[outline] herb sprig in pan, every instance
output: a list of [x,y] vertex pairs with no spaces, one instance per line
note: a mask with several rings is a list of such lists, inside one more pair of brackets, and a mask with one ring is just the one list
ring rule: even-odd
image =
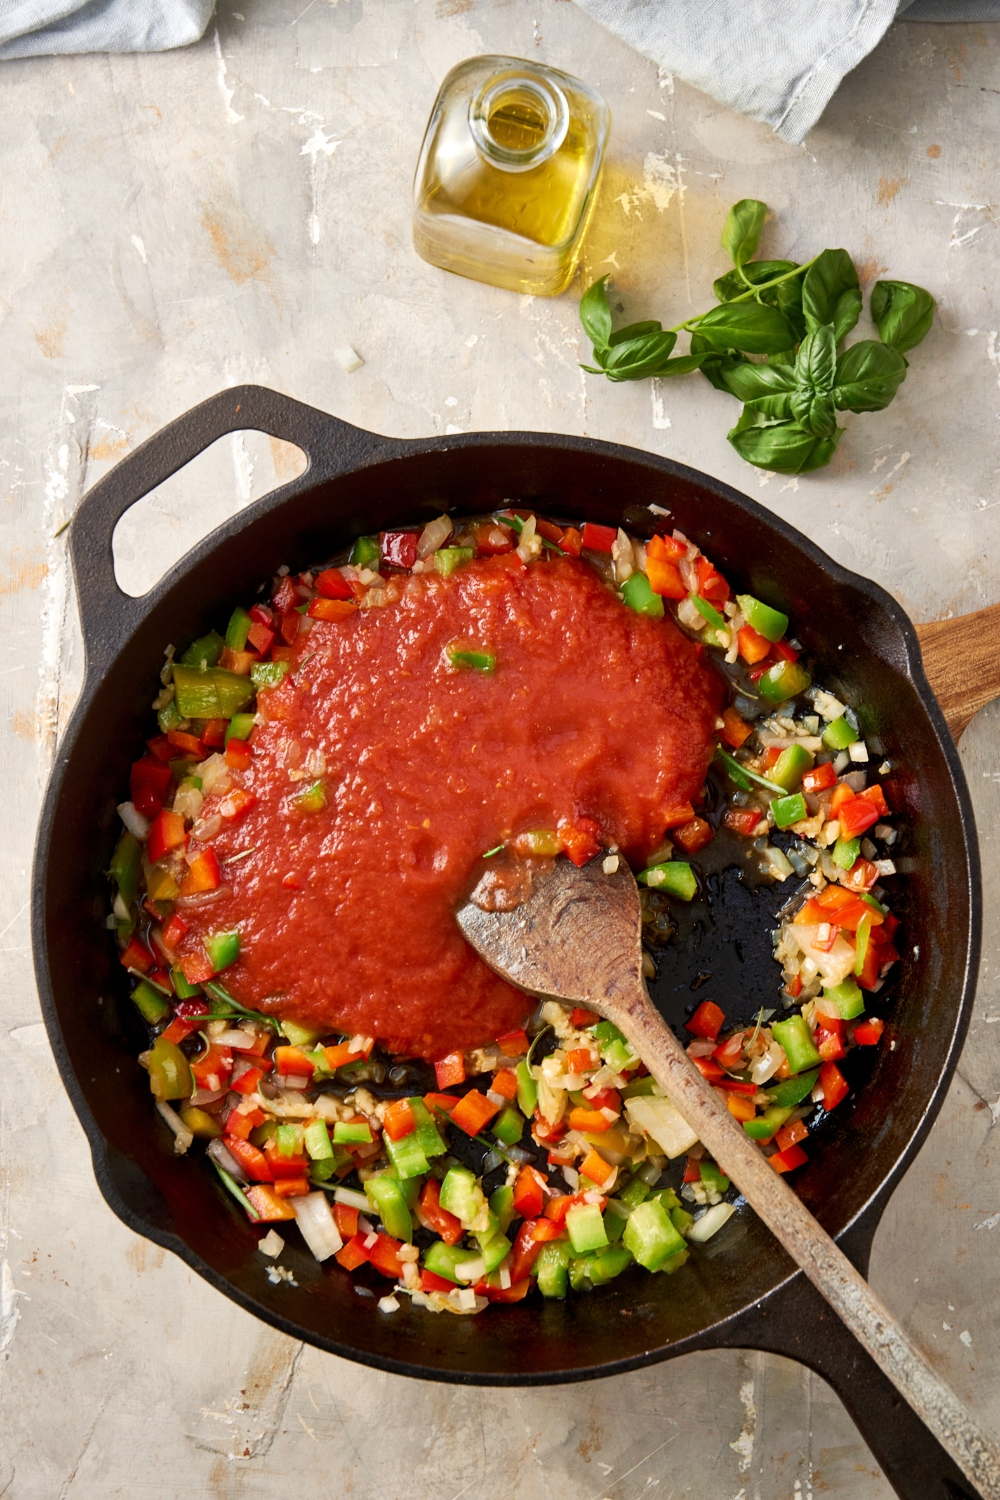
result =
[[[806,473],[829,463],[842,437],[837,411],[872,412],[888,407],[907,373],[906,353],[922,341],[934,321],[935,299],[924,289],[902,281],[877,281],[871,293],[870,310],[880,338],[859,341],[837,353],[843,339],[857,324],[863,305],[857,270],[845,249],[827,249],[802,265],[790,260],[753,261],[768,209],[763,202],[746,198],[730,208],[721,241],[732,259],[734,269],[713,283],[718,305],[665,331],[657,321],[643,321],[613,331],[606,275],[589,287],[580,304],[580,318],[593,346],[594,365],[582,368],[616,381],[669,377],[699,370],[713,385],[743,401],[743,412],[727,437],[741,457],[757,467],[788,474]],[[690,333],[690,353],[671,358],[680,332]]]

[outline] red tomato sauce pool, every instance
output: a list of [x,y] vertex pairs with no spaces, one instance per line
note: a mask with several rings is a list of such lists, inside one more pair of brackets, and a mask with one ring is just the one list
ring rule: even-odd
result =
[[[447,577],[432,573],[400,579],[398,603],[358,612],[340,623],[318,621],[297,643],[291,673],[279,687],[260,692],[252,769],[241,778],[258,800],[242,821],[214,840],[230,895],[185,912],[193,938],[238,927],[242,953],[222,981],[241,1002],[312,1026],[376,1036],[390,1050],[433,1058],[490,1041],[521,1024],[534,1003],[494,975],[464,942],[453,918],[484,870],[483,853],[514,834],[587,816],[634,864],[662,843],[667,811],[697,797],[703,784],[723,688],[702,647],[686,638],[669,619],[654,620],[627,609],[588,564],[565,557],[522,566],[515,555],[473,561]],[[446,652],[454,644],[496,656],[494,675],[453,668]],[[319,780],[327,801],[319,811],[300,811],[295,798]]]

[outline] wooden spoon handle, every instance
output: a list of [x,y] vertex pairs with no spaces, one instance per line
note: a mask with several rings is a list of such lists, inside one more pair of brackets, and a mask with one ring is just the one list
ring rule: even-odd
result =
[[921,648],[925,670],[956,743],[977,711],[1000,695],[1000,603],[970,614],[915,626]]
[[986,1500],[1000,1500],[1000,1453],[989,1435],[976,1422],[835,1243],[758,1149],[696,1069],[643,991],[603,1007],[726,1174],[731,1177],[755,1211],[877,1363]]

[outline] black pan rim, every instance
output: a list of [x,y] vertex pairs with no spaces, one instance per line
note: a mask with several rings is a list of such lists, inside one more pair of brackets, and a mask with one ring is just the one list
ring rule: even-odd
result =
[[[509,447],[560,449],[639,464],[692,483],[747,512],[807,556],[824,574],[864,594],[892,617],[903,643],[906,665],[897,669],[916,689],[945,760],[960,809],[970,903],[969,939],[961,995],[947,1052],[916,1129],[873,1193],[836,1235],[841,1240],[891,1191],[918,1152],[943,1102],[970,1019],[981,940],[981,897],[978,845],[970,798],[958,751],[924,673],[917,635],[906,612],[881,586],[837,563],[794,527],[747,496],[707,474],[659,455],[603,440],[541,432],[490,432],[411,440],[384,439],[314,411],[313,416],[342,427],[377,446],[367,464],[350,463],[322,479],[310,479],[311,467],[289,484],[272,491],[214,531],[173,566],[147,595],[133,602],[138,620],[172,592],[198,562],[226,545],[230,537],[256,515],[280,507],[340,474],[427,454],[442,455],[457,449]],[[506,1387],[574,1383],[639,1369],[716,1342],[743,1313],[737,1312],[687,1338],[631,1357],[558,1371],[492,1374],[422,1365],[414,1361],[387,1359],[327,1338],[262,1305],[211,1268],[179,1238],[156,1228],[124,1202],[115,1184],[104,1137],[87,1104],[61,1034],[45,949],[45,875],[53,844],[55,806],[95,689],[96,675],[88,663],[80,696],[57,752],[40,817],[31,882],[34,963],[43,1016],[60,1074],[89,1142],[97,1183],[109,1207],[129,1228],[175,1254],[213,1286],[244,1309],[284,1333],[329,1352],[391,1373],[455,1384]],[[255,398],[274,394],[257,387],[242,387],[223,394],[251,407]],[[801,1273],[794,1271],[769,1290],[763,1302],[770,1303]],[[239,426],[254,427],[250,414]],[[127,636],[114,659],[128,646]]]

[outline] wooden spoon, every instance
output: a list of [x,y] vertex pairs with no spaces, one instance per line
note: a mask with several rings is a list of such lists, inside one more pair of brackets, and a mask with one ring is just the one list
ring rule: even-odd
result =
[[1000,603],[970,614],[915,626],[921,648],[925,672],[956,742],[978,710],[1000,695]]
[[536,878],[530,897],[512,912],[488,912],[471,903],[459,910],[458,923],[465,937],[490,967],[521,990],[596,1011],[616,1025],[716,1161],[957,1464],[987,1500],[1000,1500],[1000,1452],[834,1242],[774,1169],[697,1070],[649,999],[642,971],[641,906],[635,879],[623,859],[607,874],[600,856],[581,869],[561,857],[550,873]]

